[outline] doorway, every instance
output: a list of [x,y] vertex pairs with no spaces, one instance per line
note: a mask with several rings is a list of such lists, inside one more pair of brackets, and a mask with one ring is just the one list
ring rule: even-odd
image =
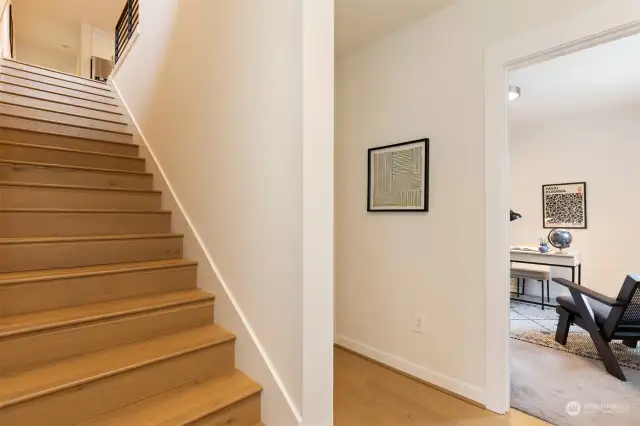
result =
[[640,6],[631,0],[603,4],[585,13],[575,16],[568,21],[562,22],[520,38],[506,41],[487,50],[485,57],[486,81],[485,141],[486,229],[487,234],[485,255],[487,292],[486,299],[486,405],[489,409],[498,412],[508,412],[510,407],[509,328],[510,299],[508,293],[510,282],[510,266],[508,229],[509,195],[509,152],[507,122],[508,73],[535,64],[639,33],[640,29]]

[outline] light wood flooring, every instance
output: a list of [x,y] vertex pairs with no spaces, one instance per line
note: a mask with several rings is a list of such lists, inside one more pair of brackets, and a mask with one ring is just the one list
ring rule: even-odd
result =
[[497,415],[434,389],[341,349],[335,349],[335,391],[334,400],[335,426],[412,426],[435,425],[496,426],[543,426],[547,423],[516,411],[504,416]]

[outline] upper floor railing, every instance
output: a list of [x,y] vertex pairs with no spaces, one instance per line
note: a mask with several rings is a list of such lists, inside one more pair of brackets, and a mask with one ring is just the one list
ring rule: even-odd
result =
[[115,55],[114,59],[116,64],[123,53],[139,22],[139,0],[127,0],[123,11],[116,26],[115,33]]

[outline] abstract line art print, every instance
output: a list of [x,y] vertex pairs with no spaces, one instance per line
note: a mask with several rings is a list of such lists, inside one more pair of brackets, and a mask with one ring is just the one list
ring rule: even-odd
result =
[[386,211],[428,211],[428,192],[429,138],[368,149],[368,193],[367,210],[371,212]]

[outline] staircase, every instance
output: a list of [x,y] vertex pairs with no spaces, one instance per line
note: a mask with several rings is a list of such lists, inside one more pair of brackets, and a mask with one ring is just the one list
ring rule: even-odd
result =
[[195,425],[260,426],[260,386],[234,368],[235,335],[213,324],[214,296],[197,288],[197,263],[182,258],[182,235],[171,233],[171,213],[161,210],[161,194],[153,189],[152,175],[145,172],[145,160],[139,156],[115,94],[109,85],[9,60],[0,60],[0,426],[100,426]]

